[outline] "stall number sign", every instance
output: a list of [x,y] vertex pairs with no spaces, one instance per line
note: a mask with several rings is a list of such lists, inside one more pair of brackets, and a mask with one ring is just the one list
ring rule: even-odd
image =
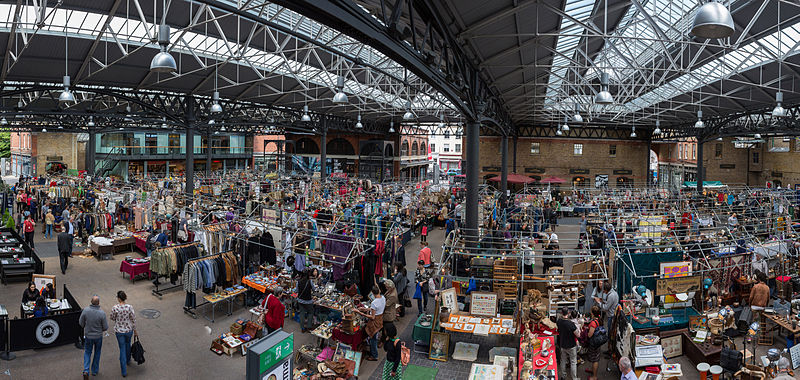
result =
[[290,335],[285,338],[279,343],[262,353],[260,359],[260,372],[262,373],[269,369],[288,356],[292,354],[293,350],[293,335]]

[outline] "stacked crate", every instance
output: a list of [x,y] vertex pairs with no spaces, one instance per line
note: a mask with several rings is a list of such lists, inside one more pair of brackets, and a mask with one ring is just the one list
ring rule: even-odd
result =
[[518,281],[518,273],[517,262],[517,258],[506,258],[495,260],[493,267],[494,289],[502,299],[517,299]]
[[470,276],[476,280],[476,290],[484,292],[492,292],[493,266],[493,260],[490,258],[486,258],[472,257],[470,264]]

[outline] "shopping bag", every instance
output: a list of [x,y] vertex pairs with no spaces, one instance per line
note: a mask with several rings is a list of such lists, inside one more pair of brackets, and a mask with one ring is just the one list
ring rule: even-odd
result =
[[410,350],[405,344],[404,342],[401,342],[401,363],[403,366],[407,366],[409,364],[410,360],[410,354],[411,356]]
[[138,336],[136,336],[132,344],[131,349],[131,355],[132,359],[136,361],[136,363],[140,365],[145,362],[144,353],[145,351],[142,346],[139,340]]
[[416,285],[415,293],[413,297],[413,299],[422,299],[422,291],[420,286],[418,282]]

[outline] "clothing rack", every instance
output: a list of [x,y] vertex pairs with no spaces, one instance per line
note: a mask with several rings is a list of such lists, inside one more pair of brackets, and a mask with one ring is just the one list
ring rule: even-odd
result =
[[[169,286],[165,288],[160,288],[161,283],[154,284],[155,288],[151,292],[153,296],[157,296],[161,300],[164,292],[183,287],[182,281],[181,279],[181,283]],[[159,248],[156,251],[163,249],[172,249],[185,247],[192,246],[200,246],[198,242],[192,242],[188,243]],[[156,279],[158,279],[158,275],[156,275]],[[197,260],[196,258],[192,260]]]
[[[190,307],[183,306],[183,312],[191,316],[195,319],[197,319],[197,314],[195,310],[200,307],[212,303],[208,301],[203,302]],[[188,264],[215,258],[221,256],[225,254],[234,254],[234,251],[225,251],[219,253],[197,258],[196,259],[188,260],[187,263]]]

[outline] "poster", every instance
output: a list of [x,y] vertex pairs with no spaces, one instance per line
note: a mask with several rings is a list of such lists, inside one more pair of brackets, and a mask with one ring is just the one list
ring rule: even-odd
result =
[[442,303],[444,307],[448,308],[449,311],[457,311],[458,309],[457,303],[456,292],[455,288],[450,288],[442,291],[441,294],[442,299]]
[[691,275],[691,261],[682,261],[680,262],[668,262],[660,263],[660,272],[661,278],[666,278],[683,277]]
[[672,278],[656,279],[656,295],[658,296],[682,293],[689,293],[696,292],[701,290],[701,276],[694,276],[676,277]]
[[472,292],[471,301],[470,314],[484,316],[495,316],[497,313],[497,308],[498,296],[494,293],[490,293]]

